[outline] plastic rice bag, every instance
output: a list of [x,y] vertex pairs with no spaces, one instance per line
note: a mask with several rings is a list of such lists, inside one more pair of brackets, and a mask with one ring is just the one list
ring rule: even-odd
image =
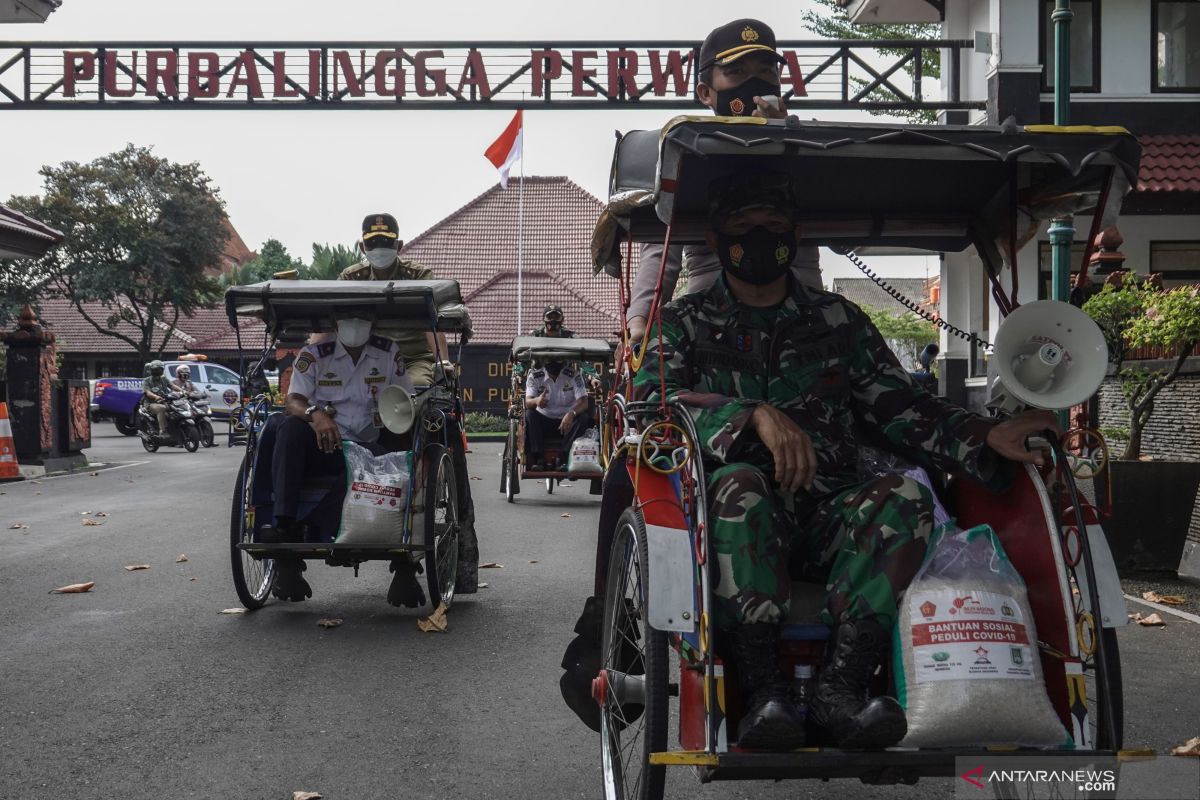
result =
[[600,450],[599,435],[595,428],[590,428],[573,442],[568,455],[567,466],[567,472],[572,478],[581,477],[603,477],[603,469],[600,463]]
[[335,542],[342,544],[394,544],[402,541],[404,514],[411,470],[411,452],[388,453],[378,456],[354,442],[343,441],[343,450],[346,467],[347,490],[342,509],[341,523]]
[[907,590],[899,608],[894,659],[898,700],[906,711],[909,732],[900,746],[921,747],[993,745],[1057,746],[1071,742],[1046,693],[1037,644],[1037,636],[1024,582],[1008,559],[995,533],[987,526],[957,531],[947,524],[933,533],[926,559]]

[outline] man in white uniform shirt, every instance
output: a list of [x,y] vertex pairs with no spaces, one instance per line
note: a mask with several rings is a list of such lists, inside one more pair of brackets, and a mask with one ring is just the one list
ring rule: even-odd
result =
[[[301,486],[306,476],[322,475],[339,477],[323,503],[340,509],[345,490],[342,439],[353,441],[380,455],[385,449],[377,444],[383,426],[378,411],[378,394],[389,385],[399,385],[411,393],[414,388],[406,370],[404,357],[391,340],[371,334],[373,321],[348,315],[337,319],[337,333],[334,339],[306,346],[295,359],[284,413],[273,427],[274,439],[269,462],[258,467],[270,471],[274,496],[274,521],[260,528],[256,540],[269,543],[310,541],[315,534],[296,521]],[[303,578],[304,562],[298,559],[277,559],[278,573],[274,592],[282,599],[298,601],[311,596],[311,590]],[[419,605],[423,600],[412,561],[396,559],[391,568],[396,573],[388,599],[394,605]],[[421,599],[414,602],[413,587]]]
[[526,437],[526,465],[541,465],[545,470],[561,469],[563,464],[547,464],[545,458],[545,437],[557,432],[564,438],[559,462],[564,461],[573,441],[592,424],[587,405],[589,398],[581,373],[565,365],[563,361],[547,361],[544,365],[530,371],[526,379],[525,419]]

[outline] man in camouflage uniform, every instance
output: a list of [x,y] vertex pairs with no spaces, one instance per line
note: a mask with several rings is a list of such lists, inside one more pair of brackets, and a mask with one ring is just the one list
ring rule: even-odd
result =
[[804,745],[804,726],[776,663],[779,623],[788,611],[791,575],[826,581],[828,594],[824,617],[834,630],[807,718],[831,744],[849,749],[893,746],[907,732],[903,710],[891,697],[867,699],[870,678],[887,654],[900,596],[921,564],[932,525],[932,496],[927,486],[899,473],[864,478],[858,471],[859,433],[874,435],[920,463],[945,471],[963,471],[981,480],[1003,480],[998,455],[1022,461],[1038,460],[1023,447],[1026,436],[1055,426],[1051,415],[1034,411],[1002,423],[972,414],[924,391],[912,381],[863,312],[841,296],[805,286],[788,277],[797,238],[794,190],[785,175],[759,173],[714,183],[708,241],[723,262],[723,277],[703,294],[691,295],[667,306],[649,338],[645,360],[634,381],[641,397],[679,397],[692,411],[708,476],[709,527],[717,626],[727,634],[742,687],[745,711],[737,733],[741,747],[787,750]]
[[[338,280],[433,280],[434,276],[431,269],[416,262],[400,258],[399,251],[404,244],[398,237],[398,224],[394,216],[387,214],[371,214],[363,219],[361,246],[364,260],[342,271]],[[406,362],[409,376],[417,387],[433,383],[435,352],[440,353],[443,362],[450,357],[444,334],[414,330],[390,332],[387,337],[395,341]]]

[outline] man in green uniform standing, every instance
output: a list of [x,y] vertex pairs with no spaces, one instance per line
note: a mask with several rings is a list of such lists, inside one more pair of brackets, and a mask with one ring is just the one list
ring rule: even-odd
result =
[[788,276],[800,232],[794,216],[795,190],[786,174],[756,173],[718,181],[712,186],[708,243],[722,263],[722,274],[709,290],[668,304],[648,339],[646,359],[634,382],[640,398],[677,397],[692,410],[707,475],[716,624],[726,637],[739,676],[745,712],[737,731],[740,747],[788,750],[805,744],[805,728],[776,661],[780,623],[787,613],[792,575],[826,582],[828,593],[824,619],[833,628],[827,658],[806,715],[828,743],[845,748],[880,748],[896,744],[907,732],[903,709],[890,697],[868,699],[869,680],[888,652],[899,598],[921,564],[932,525],[933,497],[926,485],[900,473],[871,476],[858,472],[858,449],[866,435],[886,439],[891,447],[923,465],[991,481],[1006,478],[1001,457],[1030,463],[1040,459],[1023,444],[1029,435],[1056,427],[1052,414],[1031,411],[1002,422],[970,413],[920,389],[902,368],[866,315],[843,297],[804,285]]
[[[416,262],[400,258],[399,251],[403,247],[396,218],[391,213],[368,214],[363,220],[360,246],[364,259],[362,263],[346,268],[339,276],[339,280],[433,280],[435,276],[430,268]],[[434,382],[435,366],[440,359],[442,369],[451,373],[455,370],[444,333],[418,331],[388,331],[387,338],[393,340],[406,366],[408,376],[415,387],[428,386]],[[464,478],[459,481],[460,515],[460,553],[456,591],[461,594],[476,593],[478,581],[478,544],[474,524],[474,508],[469,484],[466,479],[465,444],[452,443],[450,449],[456,464],[456,473]]]
[[[339,280],[433,280],[434,276],[431,269],[416,262],[400,258],[399,251],[404,243],[399,239],[398,224],[394,216],[387,214],[370,214],[363,219],[361,244],[364,260],[359,264],[346,268],[339,276]],[[409,376],[416,386],[429,385],[433,382],[435,353],[439,354],[442,361],[448,363],[449,353],[444,334],[418,331],[397,331],[388,334],[404,357]]]

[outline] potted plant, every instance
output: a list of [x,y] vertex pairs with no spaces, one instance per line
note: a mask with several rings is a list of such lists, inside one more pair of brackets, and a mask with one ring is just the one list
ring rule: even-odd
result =
[[[1128,435],[1122,454],[1110,462],[1112,516],[1105,526],[1119,569],[1175,572],[1180,562],[1200,480],[1200,463],[1175,459],[1169,454],[1152,459],[1143,454],[1143,436],[1162,391],[1177,381],[1189,356],[1200,341],[1200,286],[1183,286],[1164,291],[1159,275],[1141,281],[1133,272],[1115,273],[1101,290],[1083,305],[1083,309],[1100,326],[1108,345],[1112,372],[1119,382],[1128,420]],[[1159,349],[1164,357],[1153,360],[1130,359],[1134,347]]]

